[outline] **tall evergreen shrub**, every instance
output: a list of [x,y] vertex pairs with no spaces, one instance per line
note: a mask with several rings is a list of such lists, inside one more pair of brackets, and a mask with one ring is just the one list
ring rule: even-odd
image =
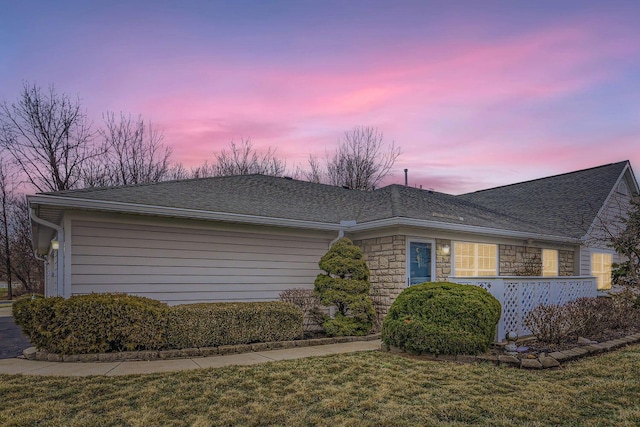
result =
[[375,315],[372,301],[369,295],[370,288],[369,271],[362,257],[362,250],[347,238],[343,238],[332,246],[326,254],[320,260],[319,267],[326,272],[318,275],[315,281],[315,290],[324,305],[337,307],[337,314],[332,318],[327,316],[322,326],[326,333],[331,336],[364,335],[370,333]]

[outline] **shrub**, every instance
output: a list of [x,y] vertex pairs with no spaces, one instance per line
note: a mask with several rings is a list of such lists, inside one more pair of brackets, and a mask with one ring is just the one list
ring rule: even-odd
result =
[[395,346],[412,353],[455,354],[476,354],[486,351],[495,337],[496,328],[501,312],[500,303],[490,294],[480,287],[442,282],[444,283],[425,283],[407,288],[397,298],[391,306],[382,326],[382,338],[385,344]]
[[568,315],[567,311],[563,306],[551,304],[552,305],[541,305],[534,308],[524,317],[524,324],[538,340],[549,343],[560,343],[566,340],[568,336],[572,333],[572,325]]
[[288,289],[279,294],[280,301],[291,303],[299,307],[303,313],[303,331],[308,332],[322,324],[324,320],[324,314],[320,307],[320,299],[314,291],[309,289],[295,288],[291,289]]
[[51,342],[59,338],[56,334],[57,331],[55,327],[56,312],[55,307],[65,300],[61,297],[57,297],[45,298],[41,296],[37,296],[33,298],[25,296],[13,303],[12,312],[15,323],[20,326],[24,334],[29,337],[31,342],[37,347],[43,349],[48,348]]
[[21,300],[14,310],[15,319],[36,347],[52,352],[65,354],[106,352],[113,351],[152,349],[160,349],[166,345],[166,304],[147,298],[122,294],[90,294],[63,299],[62,297],[29,299]]
[[623,292],[609,297],[589,297],[581,298],[571,301],[564,305],[555,305],[539,306],[530,311],[524,318],[524,324],[540,341],[557,344],[575,339],[580,336],[585,337],[596,337],[608,330],[616,330],[632,328],[640,325],[640,312],[637,297],[630,292]]
[[287,340],[295,339],[302,335],[303,314],[300,308],[290,303],[280,302],[249,302],[247,303],[224,303],[190,304],[169,307],[168,337],[168,347],[175,348],[209,347],[216,346]]
[[60,297],[48,298],[25,298],[15,302],[13,309],[14,319],[37,348],[56,353],[72,354],[213,346],[268,341],[290,340],[302,335],[302,314],[301,309],[289,303],[271,302],[196,304],[170,307],[162,302],[142,297],[119,294],[92,294],[64,299]]
[[326,333],[331,336],[358,335],[365,335],[371,332],[375,315],[372,301],[369,295],[370,288],[369,277],[369,271],[362,257],[362,250],[346,238],[342,238],[332,246],[326,254],[320,260],[319,267],[327,273],[318,275],[315,281],[315,290],[323,304],[329,306],[336,306],[338,312],[334,318],[327,317],[322,325]]

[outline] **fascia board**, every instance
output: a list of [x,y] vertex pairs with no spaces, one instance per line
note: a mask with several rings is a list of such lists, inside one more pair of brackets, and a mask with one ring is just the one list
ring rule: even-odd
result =
[[149,205],[143,205],[128,203],[109,201],[81,199],[46,195],[27,196],[31,205],[41,205],[58,206],[62,208],[72,208],[124,213],[143,214],[205,220],[212,220],[274,226],[309,229],[338,231],[345,228],[339,224],[270,217],[207,211]]
[[598,221],[599,218],[602,218],[604,211],[613,197],[614,197],[621,182],[629,169],[635,185],[635,177],[631,171],[629,162],[628,161],[615,183],[610,192],[603,203],[599,208],[597,213],[584,236],[580,239],[583,242],[587,241],[592,234],[595,227],[599,226]]
[[457,232],[463,232],[503,237],[543,240],[566,243],[579,244],[581,240],[564,236],[547,235],[547,234],[516,231],[460,224],[447,223],[435,221],[414,219],[408,218],[396,217],[386,219],[362,223],[348,229],[348,231],[354,232],[392,226],[411,226]]

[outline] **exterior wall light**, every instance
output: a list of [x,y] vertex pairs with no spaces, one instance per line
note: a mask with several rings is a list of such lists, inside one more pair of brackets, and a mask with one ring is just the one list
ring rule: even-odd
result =
[[51,240],[51,246],[52,250],[58,250],[59,248],[59,241],[55,239]]
[[442,253],[445,255],[449,255],[450,251],[450,245],[446,244],[442,246]]

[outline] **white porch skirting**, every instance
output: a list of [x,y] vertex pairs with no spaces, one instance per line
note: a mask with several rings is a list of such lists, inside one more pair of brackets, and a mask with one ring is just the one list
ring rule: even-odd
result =
[[597,287],[596,278],[586,276],[540,277],[502,276],[500,277],[457,277],[449,278],[449,282],[479,286],[490,292],[502,304],[502,314],[497,328],[496,341],[499,342],[504,340],[508,332],[515,332],[519,337],[531,335],[531,331],[524,326],[523,320],[527,313],[539,305],[563,305],[570,301],[585,297],[597,297]]

